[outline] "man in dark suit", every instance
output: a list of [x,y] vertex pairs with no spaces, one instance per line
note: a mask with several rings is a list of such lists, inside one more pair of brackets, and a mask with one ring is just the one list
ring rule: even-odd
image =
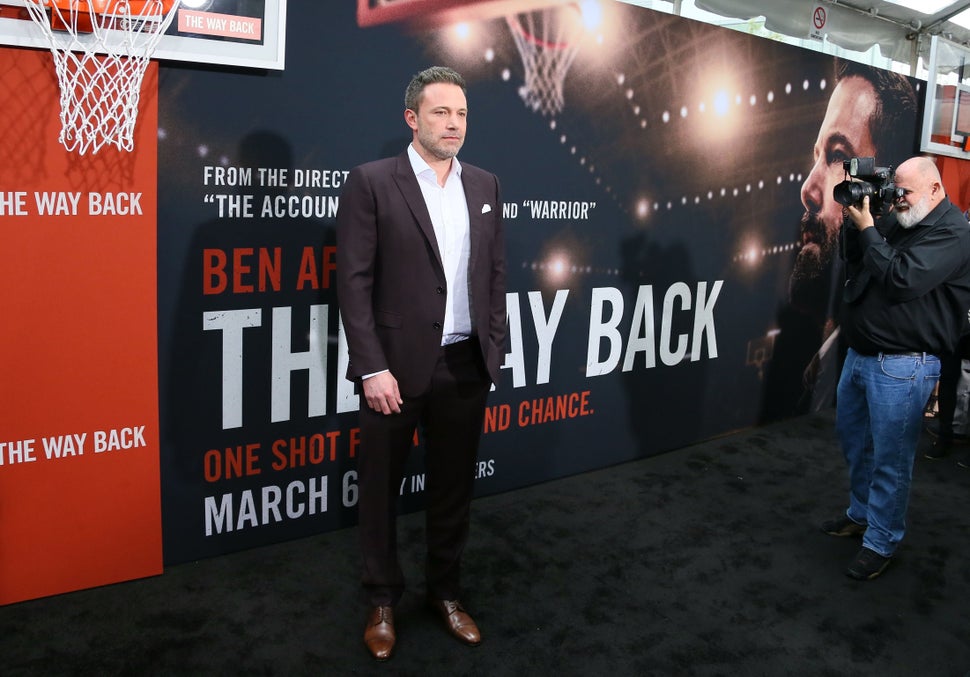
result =
[[390,658],[396,639],[392,610],[404,591],[404,577],[397,557],[396,508],[401,475],[418,425],[422,429],[425,449],[427,557],[426,578],[429,604],[441,614],[450,633],[471,646],[481,642],[479,629],[460,603],[459,563],[467,539],[475,466],[487,395],[503,361],[506,327],[504,243],[499,183],[495,175],[455,159],[465,137],[467,110],[464,79],[450,68],[432,67],[414,76],[405,93],[405,121],[414,134],[411,145],[397,157],[370,162],[351,170],[344,188],[337,217],[337,264],[338,298],[350,355],[347,377],[358,382],[366,403],[360,407],[359,488],[358,516],[363,560],[362,580],[370,607],[364,633],[365,644],[378,661]]

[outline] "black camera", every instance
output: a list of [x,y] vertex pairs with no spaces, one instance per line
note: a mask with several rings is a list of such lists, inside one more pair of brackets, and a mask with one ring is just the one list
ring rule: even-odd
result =
[[846,206],[853,205],[860,206],[865,196],[870,196],[870,211],[876,212],[882,209],[884,203],[891,203],[904,195],[903,189],[897,188],[894,183],[894,173],[892,167],[875,167],[875,157],[859,157],[843,161],[843,166],[847,176],[855,180],[848,179],[836,185],[833,191],[833,197],[839,203]]

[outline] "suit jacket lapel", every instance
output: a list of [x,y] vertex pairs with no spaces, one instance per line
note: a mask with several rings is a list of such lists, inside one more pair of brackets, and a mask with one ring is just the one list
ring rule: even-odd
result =
[[483,222],[481,210],[486,201],[480,195],[480,187],[470,176],[471,172],[462,171],[462,181],[469,217],[470,239],[469,270],[474,270],[478,252],[480,248],[479,243],[482,233],[482,226]]
[[400,190],[421,231],[430,244],[439,268],[443,271],[443,264],[432,222],[417,179],[411,166],[407,151],[398,156],[394,175],[394,179]]

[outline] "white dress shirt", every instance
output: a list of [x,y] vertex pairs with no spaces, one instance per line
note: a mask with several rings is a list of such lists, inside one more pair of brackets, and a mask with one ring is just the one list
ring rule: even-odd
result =
[[423,195],[432,223],[446,278],[447,301],[443,326],[442,345],[463,340],[472,335],[468,278],[468,268],[470,248],[469,214],[461,178],[461,166],[457,158],[453,158],[451,170],[446,179],[444,187],[439,186],[435,172],[420,156],[410,144],[408,155]]

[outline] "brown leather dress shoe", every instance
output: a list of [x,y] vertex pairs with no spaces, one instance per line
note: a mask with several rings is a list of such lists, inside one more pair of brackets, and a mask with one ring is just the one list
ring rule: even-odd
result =
[[364,637],[365,644],[374,657],[380,661],[387,660],[391,656],[396,639],[392,606],[379,606],[372,608],[368,615],[365,628]]
[[451,634],[462,642],[471,646],[477,646],[481,641],[480,631],[471,617],[464,609],[459,600],[442,600],[430,599],[429,603],[444,619],[446,627]]

